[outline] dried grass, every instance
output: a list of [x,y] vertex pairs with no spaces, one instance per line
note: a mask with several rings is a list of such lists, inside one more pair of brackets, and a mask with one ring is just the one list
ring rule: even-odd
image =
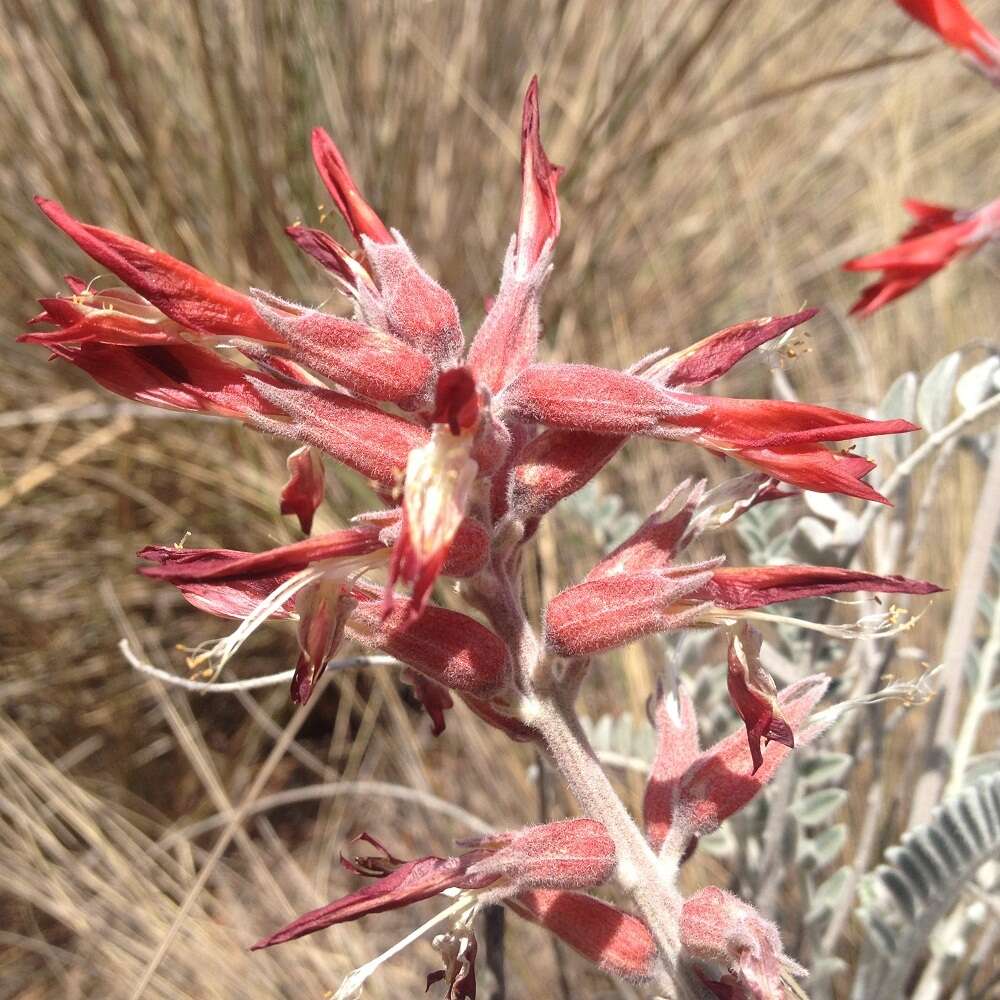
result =
[[[684,344],[733,321],[825,303],[830,309],[810,325],[811,352],[788,363],[784,376],[805,399],[853,408],[876,402],[897,373],[993,338],[1000,302],[996,257],[980,256],[861,326],[844,316],[858,281],[837,269],[843,259],[883,244],[901,228],[903,195],[973,205],[992,197],[1000,106],[987,87],[889,5],[859,0],[680,0],[617,5],[574,0],[436,2],[0,0],[0,254],[4,267],[0,331],[11,337],[63,272],[93,270],[30,205],[34,192],[62,199],[77,215],[142,237],[241,287],[254,283],[311,303],[329,299],[329,287],[282,235],[284,224],[324,216],[307,152],[309,127],[325,124],[345,150],[371,199],[456,295],[470,326],[480,317],[516,217],[518,100],[532,71],[541,73],[545,137],[553,159],[570,167],[563,186],[564,232],[546,306],[548,356],[621,365],[664,343]],[[221,827],[186,836],[185,827],[228,816],[231,837],[153,976],[145,997],[318,996],[412,919],[375,920],[252,957],[244,946],[283,919],[338,892],[337,854],[347,836],[369,827],[405,851],[444,850],[463,825],[431,804],[444,798],[498,828],[538,818],[537,790],[524,774],[533,757],[458,714],[436,743],[389,670],[337,675],[278,759],[258,796],[312,784],[328,791],[231,820],[293,717],[283,692],[195,697],[129,672],[116,648],[127,629],[158,663],[176,666],[175,643],[193,644],[219,627],[132,574],[133,552],[148,541],[259,547],[290,536],[274,510],[283,449],[240,428],[118,405],[61,365],[44,365],[37,350],[10,346],[0,378],[3,478],[0,488],[4,662],[0,690],[0,997],[127,997],[151,963],[214,848]],[[573,996],[619,996],[618,988],[572,959],[559,959],[541,933],[512,924],[508,936],[509,996]],[[910,570],[950,584],[960,567],[982,471],[960,454],[946,465],[927,543]],[[681,475],[703,468],[689,448],[637,445],[602,481],[641,511]],[[556,523],[574,542],[557,546],[552,526],[541,533],[534,588],[549,595],[592,560],[595,540],[567,513]],[[592,708],[643,708],[652,668],[642,650],[615,660],[585,693]],[[287,666],[288,636],[276,632],[257,641],[240,665],[246,676]],[[424,953],[389,968],[373,997],[419,993]],[[730,395],[770,392],[769,370],[750,366],[725,384]],[[365,485],[344,477],[333,510],[364,510]],[[913,641],[934,651],[947,598],[927,618]],[[374,782],[417,789],[421,804],[374,792]],[[998,25],[1000,2],[982,0],[976,12]]]

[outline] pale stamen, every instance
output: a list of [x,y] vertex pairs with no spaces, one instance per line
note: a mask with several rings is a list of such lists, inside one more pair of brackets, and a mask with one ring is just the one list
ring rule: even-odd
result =
[[432,928],[468,908],[475,908],[477,904],[462,893],[456,901],[378,956],[358,968],[347,976],[331,1000],[360,1000],[362,989],[365,983],[380,966],[400,952]]

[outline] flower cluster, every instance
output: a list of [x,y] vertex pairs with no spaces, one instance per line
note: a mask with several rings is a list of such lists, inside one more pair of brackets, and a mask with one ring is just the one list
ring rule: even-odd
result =
[[[615,846],[599,824],[586,820],[569,820],[461,842],[467,850],[456,858],[425,857],[404,863],[366,835],[361,838],[378,847],[383,856],[342,862],[354,874],[378,878],[376,882],[302,916],[254,946],[263,949],[369,914],[404,907],[443,893],[453,898],[430,924],[447,923],[447,930],[434,941],[444,960],[444,969],[428,976],[428,984],[446,977],[453,1000],[474,996],[476,941],[471,920],[485,904],[502,903],[519,916],[549,930],[586,958],[616,976],[639,983],[651,979],[656,961],[656,944],[644,921],[584,891],[606,883],[616,868]],[[723,821],[750,803],[776,772],[795,740],[802,746],[822,730],[806,720],[826,689],[829,678],[816,674],[789,687],[771,701],[766,714],[782,720],[781,739],[747,757],[743,732],[737,732],[702,752],[693,704],[685,690],[659,690],[653,715],[658,735],[657,753],[648,778],[644,802],[645,834],[664,871],[674,871],[693,853],[698,838],[713,832]],[[715,887],[706,887],[682,902],[679,922],[683,953],[698,981],[716,996],[738,1000],[781,1000],[787,977],[806,973],[783,953],[777,928],[732,894]],[[338,997],[349,998],[396,947],[361,968],[345,985]],[[756,674],[767,676],[751,648],[747,647]],[[748,726],[757,725],[757,709],[749,709]]]
[[[847,271],[881,271],[883,277],[864,288],[850,313],[867,316],[912,290],[957,259],[974,254],[988,243],[1000,240],[1000,202],[999,198],[975,210],[967,211],[913,199],[904,201],[905,210],[916,220],[895,245],[886,250],[850,260],[843,265]],[[895,0],[909,15],[933,31],[946,43],[958,51],[980,72],[996,86],[1000,88],[1000,42],[968,10],[960,0]]]
[[[564,721],[593,656],[649,634],[693,627],[721,627],[729,633],[729,691],[746,729],[702,753],[691,703],[684,693],[663,692],[655,709],[661,744],[647,790],[645,831],[604,822],[600,771],[585,778],[570,765],[567,778],[591,816],[468,842],[459,857],[401,861],[367,838],[381,854],[347,863],[354,873],[378,878],[372,885],[305,916],[260,943],[265,947],[360,916],[443,894],[451,898],[437,942],[450,997],[474,996],[476,945],[471,920],[484,903],[502,902],[613,972],[635,979],[657,976],[670,940],[662,921],[674,920],[690,977],[717,996],[779,999],[787,975],[801,971],[783,956],[776,930],[744,903],[719,889],[705,889],[674,909],[646,905],[634,916],[583,892],[646,863],[668,893],[677,869],[699,839],[756,795],[792,747],[815,736],[806,721],[826,682],[814,676],[779,692],[759,660],[760,636],[750,623],[789,620],[764,609],[773,604],[843,592],[932,593],[932,583],[821,566],[742,567],[685,558],[691,542],[721,530],[755,504],[780,502],[804,489],[887,502],[865,479],[874,463],[833,443],[915,430],[905,420],[879,420],[808,403],[730,398],[705,391],[740,360],[814,316],[814,310],[733,325],[677,351],[662,350],[621,371],[590,365],[538,361],[542,298],[560,228],[557,168],[541,145],[537,82],[531,81],[523,108],[520,215],[488,313],[467,347],[456,304],[362,196],[338,148],[322,129],[312,134],[315,164],[356,244],[349,250],[325,231],[294,225],[287,232],[327,273],[350,305],[349,318],[289,302],[267,292],[240,293],[135,240],[77,220],[58,204],[38,198],[41,211],[125,286],[107,288],[69,277],[69,294],[46,298],[25,339],[43,345],[111,391],[137,402],[240,420],[250,428],[295,442],[279,504],[308,537],[323,496],[327,458],[368,478],[378,505],[345,527],[260,552],[153,545],[140,551],[144,575],[174,584],[191,605],[240,623],[230,635],[190,652],[190,665],[218,673],[262,622],[289,618],[297,623],[299,649],[290,696],[307,703],[327,665],[348,638],[396,657],[439,734],[455,695],[486,723],[519,740],[537,740],[556,757],[574,727]],[[547,513],[593,478],[635,435],[695,446],[752,470],[714,490],[685,482],[622,544],[547,604],[539,632],[528,622],[521,599],[519,555]],[[456,580],[464,611],[433,600],[439,578]],[[850,627],[848,634],[896,627],[888,617]],[[343,987],[352,996],[375,965],[369,963]]]

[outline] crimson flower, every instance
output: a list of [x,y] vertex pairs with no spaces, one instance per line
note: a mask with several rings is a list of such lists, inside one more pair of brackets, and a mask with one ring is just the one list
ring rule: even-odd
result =
[[949,45],[957,50],[996,86],[1000,86],[1000,41],[983,26],[970,12],[961,0],[896,0],[900,7],[912,17],[936,33]]
[[852,314],[869,315],[918,286],[956,259],[971,255],[991,241],[1000,240],[1000,197],[975,211],[963,211],[910,199],[904,202],[904,207],[916,221],[903,235],[897,245],[886,250],[850,260],[842,266],[848,271],[883,271],[882,278],[862,290],[860,297],[850,310]]

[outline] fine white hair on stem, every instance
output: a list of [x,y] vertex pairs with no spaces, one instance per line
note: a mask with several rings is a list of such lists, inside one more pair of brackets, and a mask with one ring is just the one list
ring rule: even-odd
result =
[[[220,682],[196,680],[179,676],[157,667],[139,658],[132,649],[127,639],[122,639],[119,644],[120,651],[130,665],[139,672],[156,678],[167,684],[191,691],[211,693],[230,693],[276,686],[290,682],[295,672],[291,670],[235,681]],[[330,661],[326,667],[327,671],[352,669],[368,666],[400,666],[400,662],[391,656],[379,655],[370,656],[366,655]]]

